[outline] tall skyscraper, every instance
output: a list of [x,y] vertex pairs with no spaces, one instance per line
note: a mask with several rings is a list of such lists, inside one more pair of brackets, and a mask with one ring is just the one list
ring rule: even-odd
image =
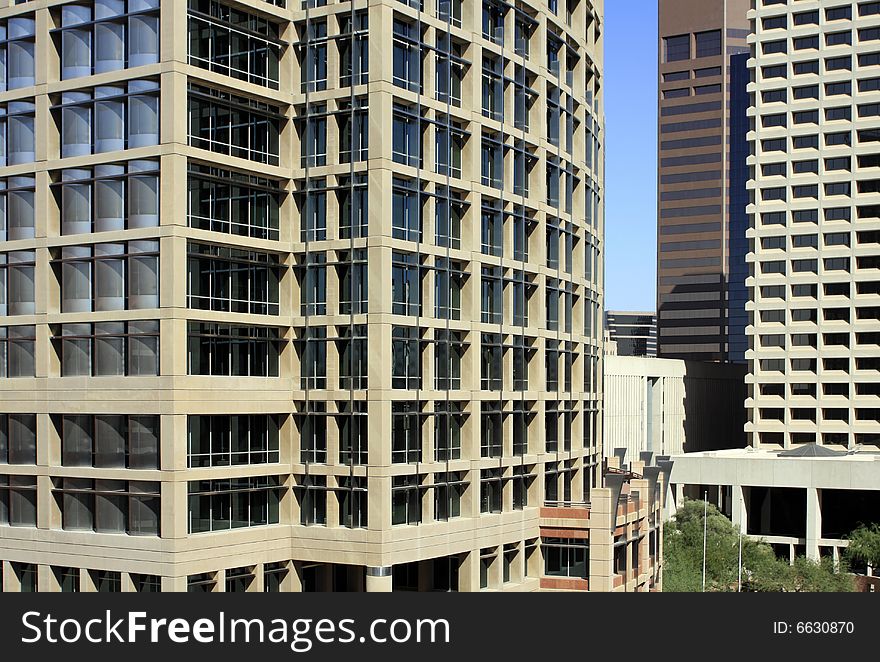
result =
[[539,522],[542,503],[584,502],[600,480],[603,269],[603,0],[531,2],[252,0],[102,0],[6,2],[0,14],[3,237],[0,268],[0,553],[4,591],[534,590],[543,574],[579,573],[566,549],[587,545],[582,535],[553,545],[555,563],[548,571]]
[[747,81],[746,72],[749,0],[659,0],[659,34],[658,267],[657,271],[658,351],[660,357],[713,361],[744,361],[745,348],[745,273],[746,135]]
[[880,169],[876,153],[880,134],[880,2],[771,3],[764,0],[756,9],[753,72],[752,194],[750,239],[751,291],[749,434],[755,447],[786,448],[814,442],[837,449],[880,448],[880,271]]

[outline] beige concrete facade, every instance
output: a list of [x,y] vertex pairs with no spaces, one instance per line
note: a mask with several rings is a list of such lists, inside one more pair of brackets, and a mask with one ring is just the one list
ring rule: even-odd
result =
[[7,71],[0,106],[5,109],[3,296],[2,448],[0,542],[4,590],[314,591],[319,590],[537,590],[544,570],[539,509],[545,501],[582,502],[601,479],[603,180],[602,1],[592,0],[549,6],[527,3],[357,1],[334,4],[255,0],[84,2],[3,2]]
[[744,379],[746,368],[741,365],[605,355],[603,450],[605,457],[612,457],[617,449],[625,448],[629,458],[638,458],[642,452],[652,452],[658,455],[677,455],[715,449],[745,447],[746,440],[743,430],[745,413],[743,406],[745,395]]
[[836,449],[880,450],[880,403],[878,349],[880,286],[880,245],[877,238],[880,222],[875,185],[879,165],[874,156],[880,114],[873,111],[880,98],[872,83],[877,77],[877,41],[871,36],[880,26],[880,17],[858,2],[799,2],[796,7],[762,5],[749,14],[756,33],[751,40],[754,108],[751,112],[753,155],[748,162],[753,170],[750,241],[750,328],[749,422],[746,429],[754,447],[780,450],[815,442]]

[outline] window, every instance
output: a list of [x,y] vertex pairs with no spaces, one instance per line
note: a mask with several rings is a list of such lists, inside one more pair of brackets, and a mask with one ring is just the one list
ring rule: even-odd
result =
[[187,306],[192,309],[209,310],[267,315],[277,315],[279,311],[279,283],[282,270],[276,255],[192,242],[188,242]]
[[61,171],[61,181],[54,186],[57,193],[60,188],[61,208],[61,234],[68,235],[159,226],[159,195],[158,162],[138,160],[125,163],[97,166],[93,169],[67,169]]
[[678,35],[678,36],[663,37],[664,53],[664,62],[674,62],[683,60],[687,60],[691,58],[691,40],[690,35]]
[[481,252],[487,255],[491,255],[499,257],[503,256],[503,241],[504,237],[503,218],[503,214],[500,201],[491,199],[484,196],[482,199],[481,218]]
[[281,342],[278,329],[273,327],[258,327],[210,323],[190,322],[188,330],[188,374],[195,375],[254,377],[277,377],[279,373],[279,358]]
[[275,415],[191,415],[187,417],[187,467],[205,467],[231,466],[275,463],[279,461],[279,441],[280,417]]
[[448,33],[438,32],[435,67],[435,98],[442,103],[446,103],[457,107],[461,107],[461,92],[465,69],[469,63],[462,58],[463,46],[452,40]]
[[589,557],[589,546],[587,540],[582,540],[559,538],[542,538],[541,545],[544,557],[544,575],[551,577],[562,577],[588,579]]
[[344,252],[340,253],[340,261],[337,266],[338,278],[340,286],[339,299],[339,313],[345,315],[366,313],[368,308],[368,281],[367,254],[365,249],[356,249],[352,253]]
[[35,326],[10,326],[8,327],[0,327],[0,378],[35,377]]
[[33,476],[22,476],[0,475],[0,525],[37,527],[37,479]]
[[493,468],[480,470],[480,513],[501,513],[503,509],[503,490],[502,469]]
[[435,462],[460,459],[461,455],[461,435],[465,417],[462,411],[462,407],[459,403],[451,401],[436,401],[435,405],[434,426],[434,442]]
[[13,316],[18,315],[33,315],[35,311],[35,279],[36,257],[35,250],[0,253],[0,314]]
[[392,234],[394,238],[417,242],[422,241],[422,207],[423,201],[422,194],[418,187],[418,181],[395,177],[392,181],[393,186],[392,193]]
[[63,529],[93,531],[99,533],[126,533],[130,535],[146,535],[157,536],[160,532],[160,484],[155,482],[111,480],[96,480],[77,478],[57,479],[53,494],[61,504]]
[[[282,192],[278,183],[272,180],[197,164],[190,162],[189,167],[187,220],[190,227],[217,232],[261,239],[279,239],[279,209]],[[148,199],[155,204],[155,225],[158,225],[158,180],[154,175],[156,196]],[[100,206],[96,200],[96,207]]]
[[339,187],[337,191],[339,210],[339,237],[343,239],[362,237],[366,236],[368,229],[368,185],[366,173],[355,173],[354,177],[344,176],[338,176]]
[[301,91],[305,93],[326,90],[328,73],[327,68],[327,58],[328,42],[327,23],[326,19],[314,19],[304,23],[304,39],[300,42],[299,53],[299,58],[301,74]]
[[4,91],[33,86],[35,82],[35,19],[30,16],[21,16],[8,19],[5,23],[0,23],[0,90]]
[[131,321],[127,322],[109,322],[90,324],[61,324],[60,333],[55,335],[54,342],[60,344],[61,376],[155,376],[159,374],[159,325],[157,321]]
[[301,414],[295,416],[300,438],[300,461],[307,464],[315,463],[320,464],[327,464],[327,420],[326,403],[309,401]]
[[0,179],[0,241],[30,239],[35,238],[35,178],[31,176],[11,177],[5,179]]
[[259,476],[255,477],[196,481],[191,481],[188,485],[188,532],[192,534],[196,533],[271,525],[279,523],[279,505],[284,489],[280,484],[279,476]]
[[461,364],[465,349],[465,345],[461,333],[439,329],[435,329],[435,388],[439,390],[445,390],[449,389],[456,390],[461,388]]
[[481,295],[481,321],[484,323],[497,324],[501,324],[503,319],[503,281],[501,269],[498,267],[482,267]]
[[322,166],[326,165],[327,159],[327,109],[326,104],[311,104],[306,107],[298,122],[300,137],[301,154],[300,167],[304,168]]
[[421,149],[422,131],[420,124],[420,118],[416,113],[417,111],[401,104],[394,104],[394,108],[392,124],[392,158],[395,162],[415,167],[421,167],[422,161]]
[[417,316],[421,315],[421,272],[419,262],[419,256],[415,254],[395,252],[392,255],[392,314],[401,315]]
[[455,123],[448,125],[443,124],[442,116],[435,129],[435,169],[438,174],[460,179],[462,172],[462,152],[464,148],[467,134]]
[[422,59],[420,41],[421,36],[418,31],[418,27],[399,18],[394,18],[393,25],[393,47],[392,51],[393,67],[393,81],[396,86],[417,92],[421,92],[422,80]]
[[96,0],[93,15],[89,7],[79,6],[66,6],[61,9],[61,46],[62,80],[159,62],[159,0]]
[[485,391],[491,390],[500,391],[503,385],[503,359],[504,349],[501,335],[482,333],[481,338],[481,389]]
[[70,157],[157,145],[159,141],[159,82],[152,80],[132,80],[123,85],[99,87],[62,93],[60,104],[53,109],[60,119],[61,139],[61,157]]
[[326,285],[327,277],[326,254],[322,252],[310,252],[305,255],[298,271],[298,276],[300,283],[300,312],[301,316],[318,315],[325,315],[327,311],[327,289]]
[[363,477],[339,477],[339,488],[335,491],[339,505],[339,521],[342,526],[349,528],[366,528],[368,523],[368,502],[367,479]]
[[460,248],[461,242],[461,225],[465,210],[465,203],[460,193],[438,185],[435,197],[435,244],[441,247]]
[[[340,125],[340,131],[339,162],[345,163],[365,161],[368,157],[368,138],[369,132],[367,99],[359,97],[355,99],[354,105],[349,101],[338,102],[340,111],[338,118]],[[326,137],[324,138],[324,150],[326,153]]]
[[501,189],[503,188],[503,156],[504,146],[497,134],[491,133],[484,133],[482,136],[481,151],[481,183],[485,186]]
[[391,490],[392,525],[408,525],[419,524],[422,519],[422,512],[421,503],[423,487],[421,485],[421,477],[418,475],[392,476],[392,486]]
[[298,331],[296,346],[300,361],[300,389],[323,389],[327,387],[327,327],[306,326]]
[[8,166],[35,162],[35,103],[28,101],[11,101],[4,107],[0,103],[0,166]]
[[461,499],[468,485],[463,479],[463,474],[456,472],[452,473],[439,473],[434,475],[434,515],[436,521],[447,521],[461,516]]
[[417,463],[422,461],[422,417],[419,402],[392,402],[392,421],[391,460],[393,464]]
[[461,318],[461,298],[464,276],[461,266],[456,262],[449,261],[444,258],[437,258],[435,272],[435,317],[442,319],[456,320]]
[[159,308],[159,251],[158,240],[145,240],[116,244],[97,244],[89,246],[66,246],[61,249],[59,264],[61,269],[61,312],[108,311]]
[[188,18],[189,42],[189,63],[220,74],[273,89],[279,89],[279,62],[283,49],[277,25],[260,16],[227,6],[216,0],[190,0]]
[[278,107],[248,98],[199,86],[191,85],[189,89],[189,144],[194,147],[270,165],[279,165],[279,137],[281,123],[284,119]]
[[61,419],[61,457],[63,466],[79,466],[108,468],[159,469],[159,442],[160,428],[158,416],[112,415],[63,415]]
[[340,33],[342,37],[337,42],[340,54],[340,87],[347,87],[357,85],[366,84],[369,76],[369,63],[368,12],[360,11],[354,14],[354,29],[352,29],[352,15],[340,15]]
[[716,31],[699,32],[695,34],[696,50],[696,58],[717,56],[722,54],[722,42],[721,31],[715,30]]
[[301,218],[300,238],[301,242],[323,241],[327,239],[327,197],[326,180],[322,178],[309,178],[300,183],[300,189],[296,196],[298,206],[301,210]]
[[392,330],[392,389],[421,389],[421,347],[418,328],[394,326]]

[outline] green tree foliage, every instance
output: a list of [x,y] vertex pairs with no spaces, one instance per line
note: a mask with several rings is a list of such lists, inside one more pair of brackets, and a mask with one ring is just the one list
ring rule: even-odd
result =
[[[830,561],[814,562],[802,557],[797,559],[793,565],[777,558],[769,545],[744,537],[742,541],[743,549],[743,591],[760,592],[846,592],[854,590],[853,577],[846,572],[836,571]],[[702,586],[704,523],[704,501],[686,501],[676,514],[674,519],[666,524],[664,536],[664,592],[701,592]],[[740,532],[715,506],[709,505],[706,520],[706,592],[733,592],[737,591]]]
[[849,535],[849,545],[845,556],[855,565],[857,563],[870,565],[875,569],[880,569],[880,524],[875,523],[868,525],[862,525]]

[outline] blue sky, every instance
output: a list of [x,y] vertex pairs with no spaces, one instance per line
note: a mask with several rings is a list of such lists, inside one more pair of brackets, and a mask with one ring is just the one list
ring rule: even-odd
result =
[[605,53],[606,165],[606,308],[612,310],[654,310],[656,306],[656,200],[657,14],[657,0],[605,0]]

